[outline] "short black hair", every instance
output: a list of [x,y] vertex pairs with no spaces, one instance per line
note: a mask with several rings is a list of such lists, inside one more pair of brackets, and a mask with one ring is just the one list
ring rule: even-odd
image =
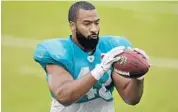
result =
[[73,21],[71,22],[76,22],[77,18],[77,16],[79,9],[90,10],[96,9],[95,8],[95,6],[90,3],[86,1],[78,1],[80,2],[76,2],[70,7],[68,15],[68,20],[69,22]]

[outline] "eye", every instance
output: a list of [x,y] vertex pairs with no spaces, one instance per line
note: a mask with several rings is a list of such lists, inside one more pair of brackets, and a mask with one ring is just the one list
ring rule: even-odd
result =
[[87,26],[90,25],[89,21],[88,23],[85,23],[83,24]]
[[100,24],[99,23],[99,21],[95,22],[96,25]]
[[90,22],[85,22],[83,24],[86,26],[88,26],[92,23]]

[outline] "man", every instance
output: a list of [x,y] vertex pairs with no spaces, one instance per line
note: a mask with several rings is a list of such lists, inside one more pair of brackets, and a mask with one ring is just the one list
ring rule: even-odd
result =
[[[112,92],[115,86],[120,95],[127,104],[133,105],[137,104],[140,100],[143,92],[143,76],[140,80],[136,79],[126,78],[112,70],[112,64],[121,58],[115,58],[115,56],[123,52],[123,50],[131,47],[131,44],[126,38],[117,36],[99,36],[99,30],[100,32],[99,23],[100,19],[98,15],[94,6],[90,3],[85,1],[80,1],[82,2],[77,2],[72,5],[69,10],[68,21],[69,19],[70,27],[72,34],[69,38],[65,39],[58,38],[44,41],[38,44],[34,54],[34,58],[42,67],[46,72],[47,81],[49,86],[50,91],[52,95],[52,101],[51,112],[114,112],[114,108]],[[142,54],[146,59],[147,56],[142,50],[131,48]]]

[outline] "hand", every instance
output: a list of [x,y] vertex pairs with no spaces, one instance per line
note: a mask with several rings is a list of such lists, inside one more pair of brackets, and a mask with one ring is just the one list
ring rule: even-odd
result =
[[[138,48],[130,48],[130,50],[137,52],[137,53],[142,55],[145,60],[146,60],[149,65],[149,67],[151,67],[150,60],[149,56],[145,53],[146,52]],[[142,80],[145,76],[147,74],[145,74],[142,76],[137,78],[138,80]]]
[[151,67],[150,60],[149,56],[145,53],[146,52],[138,48],[132,48],[133,50],[134,51],[142,55],[144,59],[145,58],[146,59],[150,67]]
[[97,64],[95,68],[91,71],[92,76],[97,80],[98,80],[102,77],[104,73],[108,71],[111,67],[113,63],[120,60],[120,57],[115,57],[118,55],[122,53],[123,53],[123,52],[125,48],[124,46],[118,46],[120,47],[116,47],[110,50],[110,51],[106,53],[102,60],[100,64]]

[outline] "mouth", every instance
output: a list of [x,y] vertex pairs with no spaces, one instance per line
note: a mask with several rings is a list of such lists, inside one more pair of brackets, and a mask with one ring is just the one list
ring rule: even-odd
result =
[[95,39],[99,38],[98,37],[97,35],[91,35],[90,38]]

